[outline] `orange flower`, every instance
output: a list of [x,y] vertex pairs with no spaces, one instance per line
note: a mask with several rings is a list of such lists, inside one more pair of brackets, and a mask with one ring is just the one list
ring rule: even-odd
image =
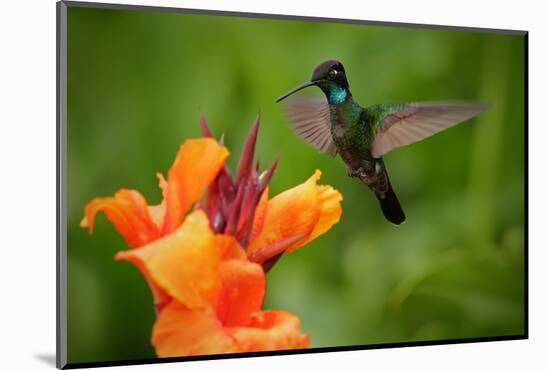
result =
[[[254,124],[243,149],[236,177],[232,178],[225,164],[228,152],[224,146],[214,140],[205,120],[201,116],[201,127],[206,138],[187,140],[180,148],[166,180],[158,173],[163,199],[160,205],[150,206],[138,191],[122,189],[114,197],[93,199],[85,208],[85,216],[80,225],[93,231],[96,212],[103,211],[132,249],[117,253],[116,260],[126,260],[136,265],[143,274],[152,290],[158,317],[153,329],[152,343],[160,357],[198,354],[304,348],[309,344],[309,336],[300,333],[299,319],[286,311],[261,311],[265,288],[265,274],[282,255],[306,244],[329,229],[340,220],[342,195],[330,186],[316,185],[321,175],[319,169],[304,183],[269,199],[267,185],[276,169],[277,159],[265,173],[260,174],[258,160],[254,164],[253,155],[259,124],[259,118]],[[195,210],[186,217],[193,204]]]
[[[169,173],[167,181],[158,173],[159,183],[164,199],[160,205],[148,206],[144,197],[136,190],[123,189],[117,192],[114,197],[102,198],[96,198],[86,205],[84,218],[81,222],[81,227],[88,227],[92,234],[94,226],[94,220],[97,213],[102,210],[131,248],[137,248],[152,242],[167,234],[182,221],[184,215],[197,200],[201,197],[205,187],[216,177],[225,160],[229,154],[226,148],[210,138],[190,139],[181,145]],[[159,308],[166,304],[169,298],[166,293],[153,282],[147,279],[153,293],[155,306]]]
[[153,329],[152,341],[159,357],[167,357],[217,353],[304,348],[309,344],[309,336],[300,333],[299,321],[297,317],[285,311],[261,311],[265,288],[265,274],[261,265],[248,261],[242,248],[232,236],[214,234],[210,228],[208,218],[202,210],[196,210],[186,217],[184,223],[173,233],[143,247],[117,253],[116,259],[127,260],[137,265],[146,277],[167,292],[173,299],[161,310]]

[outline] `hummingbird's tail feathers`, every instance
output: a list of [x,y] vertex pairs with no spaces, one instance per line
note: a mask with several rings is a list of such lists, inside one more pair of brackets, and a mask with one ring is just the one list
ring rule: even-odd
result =
[[385,194],[384,198],[380,197],[377,193],[376,195],[379,201],[382,211],[386,219],[396,225],[400,225],[404,222],[406,218],[404,212],[398,199],[390,183],[388,183],[389,189]]

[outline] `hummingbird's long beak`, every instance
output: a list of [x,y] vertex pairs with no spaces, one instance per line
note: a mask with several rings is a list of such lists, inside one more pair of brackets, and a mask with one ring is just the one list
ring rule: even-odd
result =
[[291,95],[307,87],[311,86],[316,85],[317,81],[306,81],[285,94],[279,97],[276,101],[277,104],[279,102]]

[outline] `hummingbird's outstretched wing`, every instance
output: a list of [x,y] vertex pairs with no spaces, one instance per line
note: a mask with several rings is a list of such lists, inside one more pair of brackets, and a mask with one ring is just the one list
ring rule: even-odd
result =
[[286,102],[285,107],[293,128],[299,136],[319,150],[328,154],[334,157],[337,153],[337,149],[333,142],[330,127],[330,112],[328,104],[324,98],[306,97],[292,97]]
[[475,116],[491,106],[487,104],[461,102],[386,104],[374,105],[366,108],[365,112],[371,119],[373,131],[375,136],[371,149],[372,156],[378,158],[392,150],[424,139]]

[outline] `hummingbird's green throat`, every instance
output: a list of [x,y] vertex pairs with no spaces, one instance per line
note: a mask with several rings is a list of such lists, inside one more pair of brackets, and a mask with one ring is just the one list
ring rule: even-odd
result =
[[328,92],[327,96],[329,104],[340,104],[344,102],[347,98],[349,95],[347,90],[335,84],[329,84]]
[[375,193],[386,219],[395,224],[402,224],[405,220],[405,215],[391,185],[382,156],[393,149],[419,141],[473,117],[489,107],[485,104],[459,102],[375,104],[363,108],[353,100],[343,65],[338,60],[330,60],[320,64],[314,69],[311,79],[278,98],[276,103],[309,86],[317,86],[324,92],[326,99],[314,98],[292,97],[286,105],[295,131],[306,141],[321,151],[334,156],[338,153],[345,162],[349,176],[358,178]]

